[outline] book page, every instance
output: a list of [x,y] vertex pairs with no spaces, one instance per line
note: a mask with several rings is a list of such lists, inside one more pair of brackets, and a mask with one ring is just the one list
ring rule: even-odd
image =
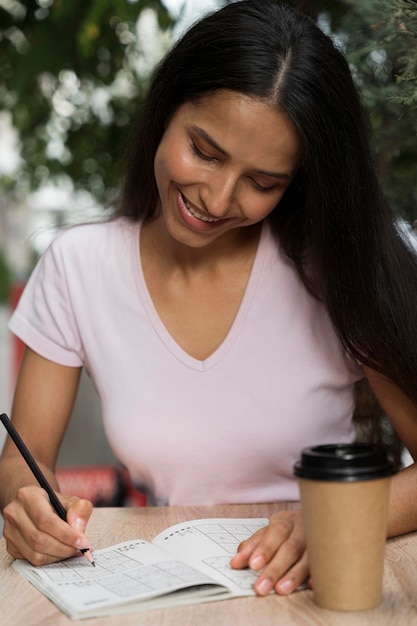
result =
[[253,585],[259,574],[249,569],[235,570],[230,567],[230,559],[236,552],[239,544],[259,529],[267,525],[269,519],[261,518],[237,519],[213,519],[195,520],[174,525],[154,538],[152,543],[160,546],[182,560],[229,588],[235,596],[254,595]]
[[[100,615],[115,612],[113,608],[139,601],[143,602],[161,595],[170,594],[180,589],[193,588],[198,585],[203,586],[201,597],[219,594],[218,586],[214,580],[203,573],[197,571],[186,563],[179,561],[156,546],[142,540],[133,540],[94,552],[95,568],[83,557],[77,557],[60,562],[40,567],[31,566],[27,561],[17,560],[12,566],[55,603],[66,614],[74,617]],[[162,597],[151,605],[161,606],[178,603],[173,596],[166,596],[166,603]],[[198,595],[198,590],[192,589],[194,597]]]

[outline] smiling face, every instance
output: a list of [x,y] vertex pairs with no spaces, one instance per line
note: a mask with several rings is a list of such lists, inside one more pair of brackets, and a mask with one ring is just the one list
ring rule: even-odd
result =
[[296,173],[299,163],[300,144],[295,128],[288,117],[260,99],[229,91],[218,91],[195,102],[188,102],[179,107],[171,118],[160,143],[155,158],[155,174],[160,200],[159,215],[171,236],[177,241],[192,247],[204,246],[235,229],[259,223],[274,209]]

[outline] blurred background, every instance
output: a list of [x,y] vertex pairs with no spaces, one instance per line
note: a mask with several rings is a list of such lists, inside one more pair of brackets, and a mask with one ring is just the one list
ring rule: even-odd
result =
[[[135,114],[146,90],[150,74],[159,59],[175,40],[197,17],[226,3],[221,0],[0,0],[0,411],[9,412],[21,347],[8,333],[6,324],[23,286],[39,256],[62,225],[86,220],[111,210],[117,196],[123,153]],[[370,116],[375,138],[374,143],[383,188],[406,231],[412,231],[417,215],[417,5],[414,0],[293,0],[292,4],[308,12],[347,55]],[[59,461],[62,466],[113,463],[113,458],[101,431],[99,402],[86,375],[82,383],[73,418]],[[6,435],[0,431],[0,448]]]

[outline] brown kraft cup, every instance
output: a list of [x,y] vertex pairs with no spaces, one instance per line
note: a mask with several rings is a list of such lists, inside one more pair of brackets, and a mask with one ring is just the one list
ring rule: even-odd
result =
[[300,461],[294,465],[294,473],[298,479],[314,600],[315,604],[323,608],[344,611],[359,611],[373,608],[381,604],[385,547],[387,528],[389,492],[391,477],[394,471],[385,451],[379,447],[366,444],[355,443],[322,445],[304,449]]

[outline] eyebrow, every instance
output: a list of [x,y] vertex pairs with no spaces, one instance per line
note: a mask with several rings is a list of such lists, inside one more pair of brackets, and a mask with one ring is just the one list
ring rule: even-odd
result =
[[[231,156],[205,131],[205,130],[197,126],[193,125],[191,127],[194,132],[195,132],[204,140],[217,151],[221,153],[223,156],[227,157]],[[269,177],[288,180],[292,180],[292,176],[287,173],[275,172],[268,171],[264,170],[256,170],[256,174],[264,175]]]

